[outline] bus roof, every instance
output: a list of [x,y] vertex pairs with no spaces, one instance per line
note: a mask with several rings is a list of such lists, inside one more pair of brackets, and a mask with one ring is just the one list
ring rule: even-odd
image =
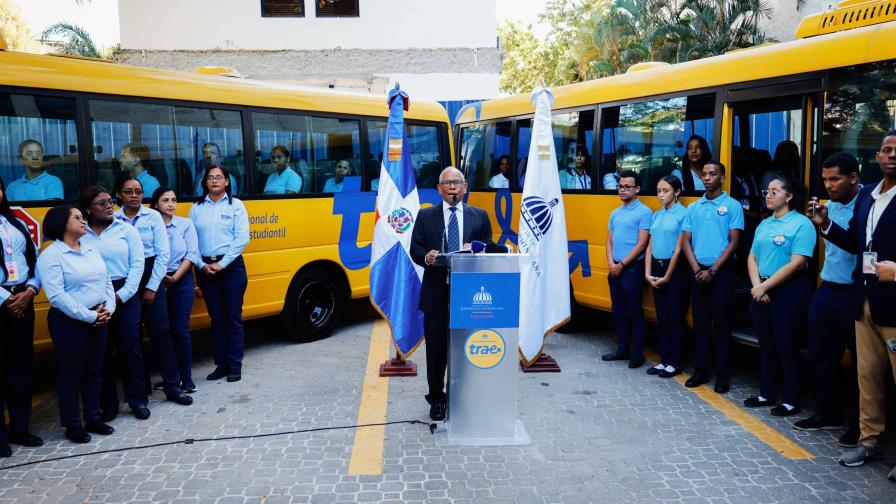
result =
[[[679,92],[689,90],[754,81],[890,59],[896,55],[896,21],[879,24],[782,43],[759,46],[712,57],[666,66],[659,66],[629,73],[552,88],[555,98],[554,109],[563,109]],[[535,113],[529,94],[525,94],[485,101],[478,107],[469,107],[458,117],[457,124]]]
[[[388,112],[384,96],[340,92],[331,90],[212,75],[162,70],[83,59],[31,54],[0,50],[0,85],[66,91],[215,103],[386,117]],[[411,106],[405,117],[412,119],[447,122],[447,113],[437,102],[414,100],[412,95]]]

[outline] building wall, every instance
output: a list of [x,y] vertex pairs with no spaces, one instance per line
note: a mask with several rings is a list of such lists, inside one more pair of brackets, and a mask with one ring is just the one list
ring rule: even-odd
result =
[[838,2],[834,0],[806,0],[801,7],[797,10],[797,0],[767,0],[768,5],[772,8],[771,16],[763,20],[761,24],[768,36],[776,39],[780,42],[794,40],[794,34],[802,19],[808,15],[835,9]]
[[[163,50],[246,50],[386,49],[463,47],[475,48],[496,46],[496,0],[359,0],[359,18],[315,18],[315,0],[305,0],[306,13],[304,18],[262,18],[261,0],[118,0],[122,49]],[[148,20],[165,20],[161,22],[148,22]]]

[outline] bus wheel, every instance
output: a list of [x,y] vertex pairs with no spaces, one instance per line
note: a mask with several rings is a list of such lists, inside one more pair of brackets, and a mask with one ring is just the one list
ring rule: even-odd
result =
[[285,329],[299,341],[308,342],[326,338],[331,334],[343,312],[344,302],[342,291],[339,287],[339,282],[323,268],[312,268],[299,274],[293,279],[287,292],[284,308],[281,317]]

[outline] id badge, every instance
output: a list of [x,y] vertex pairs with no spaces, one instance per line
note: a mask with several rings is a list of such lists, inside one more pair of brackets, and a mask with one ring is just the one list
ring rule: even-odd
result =
[[893,337],[886,341],[887,349],[888,347],[889,352],[896,354],[896,337]]
[[17,282],[19,279],[18,270],[15,261],[6,261],[6,267],[8,274],[7,282]]
[[875,275],[877,271],[875,263],[877,262],[877,252],[864,252],[862,260],[862,273],[867,274]]

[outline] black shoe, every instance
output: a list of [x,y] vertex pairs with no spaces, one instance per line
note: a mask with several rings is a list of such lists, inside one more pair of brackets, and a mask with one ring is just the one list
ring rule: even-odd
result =
[[782,403],[773,407],[770,411],[771,415],[775,416],[786,417],[792,416],[797,414],[801,412],[801,410],[798,406],[791,409],[786,408]]
[[186,393],[190,394],[196,392],[197,388],[193,381],[184,381],[181,385],[182,390]]
[[91,442],[91,436],[81,427],[68,427],[65,431],[65,436],[70,440],[75,443],[81,444]]
[[117,418],[117,412],[103,412],[100,417],[100,421],[106,423],[113,421]]
[[150,410],[146,406],[136,407],[137,408],[132,407],[132,412],[135,417],[140,420],[145,420],[149,418],[151,414]]
[[86,422],[85,426],[85,430],[91,433],[103,435],[108,435],[112,434],[115,430],[114,428],[104,423],[100,422]]
[[430,412],[430,418],[434,421],[444,421],[446,417],[446,407],[444,401],[436,401],[431,405]]
[[652,375],[657,375],[662,371],[665,369],[663,367],[659,367],[653,366],[655,367],[651,367],[646,370],[646,374],[649,375],[654,376]]
[[22,433],[11,433],[8,437],[10,443],[28,447],[38,447],[43,445],[44,441],[39,437],[27,432]]
[[185,393],[181,392],[176,394],[166,394],[166,400],[176,403],[180,405],[189,405],[193,404],[193,398]]
[[750,396],[743,402],[744,406],[751,408],[771,406],[775,406],[775,401],[766,399],[760,399],[756,396]]
[[158,390],[163,390],[164,388],[164,381],[158,381],[160,382],[156,382],[153,386],[153,389]]
[[0,458],[7,458],[11,457],[12,453],[12,450],[10,446],[5,442],[0,441]]
[[704,384],[709,382],[709,375],[706,373],[697,371],[685,382],[685,386],[689,388],[693,388],[698,387]]
[[241,380],[241,373],[231,373],[227,375],[227,377],[226,381],[230,383],[237,382]]
[[220,366],[217,366],[214,371],[207,376],[207,380],[211,381],[220,379],[229,375],[226,369]]
[[613,352],[611,353],[605,354],[601,357],[603,361],[607,361],[628,360],[629,358],[629,353]]
[[841,436],[838,441],[838,444],[843,447],[850,448],[857,447],[860,435],[859,429],[855,427],[849,427]]
[[681,370],[678,368],[676,368],[672,370],[674,371],[669,371],[665,369],[659,371],[658,376],[661,378],[670,378],[678,375],[681,374]]
[[717,377],[715,384],[714,391],[719,394],[724,394],[730,391],[730,382],[728,378],[723,378]]
[[630,369],[634,369],[639,368],[645,363],[645,359],[642,355],[641,357],[632,357],[629,361],[628,366]]
[[816,414],[811,417],[795,422],[793,426],[794,429],[804,431],[831,430],[840,430],[843,426],[843,422],[838,420],[832,420],[827,418],[820,414]]

